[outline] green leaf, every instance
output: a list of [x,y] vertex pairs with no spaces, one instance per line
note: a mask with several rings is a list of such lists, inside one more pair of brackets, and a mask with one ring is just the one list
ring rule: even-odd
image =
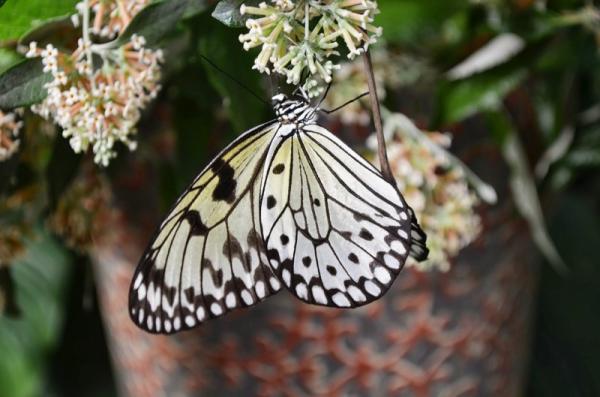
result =
[[183,18],[190,18],[205,11],[208,7],[209,5],[207,0],[188,0],[188,4],[184,14]]
[[43,72],[43,67],[39,59],[27,59],[4,72],[0,77],[0,108],[5,109],[10,109],[23,106],[26,106],[40,102],[47,96],[47,91],[43,86],[52,79],[51,75]]
[[7,0],[0,0],[0,7],[2,7]]
[[212,13],[212,17],[218,20],[227,26],[232,27],[243,27],[247,18],[240,13],[240,6],[244,3],[249,6],[256,6],[262,1],[258,0],[245,1],[243,0],[222,0],[217,5]]
[[68,283],[72,260],[68,253],[52,238],[45,231],[37,230],[33,239],[26,242],[26,251],[24,256],[11,266],[17,295],[17,301],[22,313],[21,318],[15,319],[0,316],[0,389],[1,396],[23,397],[44,394],[42,390],[45,371],[44,365],[52,349],[56,344],[60,335],[64,316],[65,291]]
[[36,26],[42,24],[48,19],[75,13],[75,6],[79,0],[10,0],[0,8],[0,42],[6,40],[17,39],[24,33]]
[[212,62],[220,67],[228,74],[235,77],[236,81],[206,62],[203,63],[211,84],[221,95],[225,100],[226,108],[230,119],[237,133],[240,133],[264,121],[265,106],[241,85],[257,95],[261,96],[262,90],[259,79],[260,75],[252,69],[253,61],[252,54],[243,51],[240,44],[236,39],[235,33],[222,25],[214,24],[209,27],[205,33],[201,36],[199,50],[200,54],[208,54]]
[[[174,29],[177,23],[184,15],[190,4],[190,0],[169,0],[151,4],[138,13],[124,31],[115,42],[116,45],[121,45],[129,41],[132,35],[135,34],[144,37],[148,46],[153,47],[157,45],[166,35]],[[195,2],[195,7],[198,7],[201,2],[200,0],[191,0]]]
[[495,110],[502,102],[505,96],[521,83],[526,75],[526,68],[520,68],[508,70],[503,67],[499,67],[486,72],[480,73],[463,80],[448,82],[440,88],[439,99],[439,107],[438,111],[437,124],[444,124],[458,122],[479,112],[485,110]]
[[55,18],[49,19],[29,30],[22,35],[19,39],[19,45],[28,46],[31,41],[37,42],[38,48],[43,48],[49,43],[58,48],[70,48],[73,44],[81,35],[81,29],[74,26],[70,16],[60,16]]
[[48,195],[48,205],[51,210],[55,208],[62,194],[72,181],[77,174],[79,165],[81,160],[81,155],[74,152],[70,146],[68,140],[59,136],[54,140],[54,144],[51,157],[46,170],[46,175]]
[[5,71],[16,64],[23,59],[21,55],[14,51],[10,50],[6,48],[0,48],[0,76]]
[[378,4],[381,12],[375,18],[375,25],[382,27],[384,36],[387,40],[409,44],[422,43],[424,38],[439,36],[440,30],[440,26],[458,12],[467,7],[468,3],[461,0],[448,0],[437,2],[434,5],[429,2],[425,2],[421,0],[380,0]]
[[510,186],[513,198],[517,209],[529,224],[533,239],[539,249],[546,258],[559,273],[566,273],[567,269],[564,262],[549,235],[533,175],[530,171],[526,156],[520,140],[509,118],[502,112],[487,112],[486,116],[488,126],[501,145],[502,154],[510,168]]

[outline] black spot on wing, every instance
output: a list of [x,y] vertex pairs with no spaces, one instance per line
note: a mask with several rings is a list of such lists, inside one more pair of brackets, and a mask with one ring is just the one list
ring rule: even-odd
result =
[[190,225],[190,234],[195,235],[206,235],[209,229],[206,226],[202,221],[199,212],[195,210],[191,210],[186,213],[184,217]]
[[163,293],[166,298],[169,305],[173,305],[174,304],[178,289],[175,287],[169,287],[165,285],[163,288]]
[[217,287],[221,287],[223,284],[223,277],[224,279],[223,270],[221,269],[217,269],[219,270],[213,272],[212,274],[214,285]]
[[219,158],[214,161],[210,169],[218,176],[218,183],[213,192],[213,199],[219,201],[225,201],[228,203],[232,203],[235,199],[235,191],[237,183],[234,177],[234,169],[226,162]]
[[273,168],[273,173],[277,175],[282,173],[283,172],[285,168],[284,164],[280,164],[282,163],[278,164]]
[[183,291],[185,295],[188,302],[194,302],[194,289],[193,287],[189,287]]
[[365,240],[370,241],[374,239],[373,235],[367,230],[363,228],[358,235]]
[[266,201],[267,207],[267,209],[272,209],[276,204],[276,198],[275,200],[274,196],[271,195],[267,197],[267,203]]

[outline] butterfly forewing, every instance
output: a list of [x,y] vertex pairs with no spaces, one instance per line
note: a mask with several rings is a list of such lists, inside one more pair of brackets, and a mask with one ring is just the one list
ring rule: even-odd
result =
[[[269,164],[269,176],[264,183],[261,206],[261,226],[267,247],[270,264],[283,282],[298,298],[311,303],[341,307],[359,306],[378,298],[386,291],[406,260],[410,246],[411,214],[396,189],[386,181],[376,169],[323,128],[312,125],[301,129],[283,143],[279,151],[287,153]],[[295,192],[289,195],[279,195],[286,191]]]
[[190,328],[206,319],[219,316],[237,307],[253,305],[281,287],[268,265],[259,225],[259,193],[264,160],[279,123],[271,123],[247,132],[228,147],[200,174],[179,199],[159,228],[155,238],[146,251],[134,275],[130,296],[130,310],[132,319],[141,327],[151,332],[168,333]]

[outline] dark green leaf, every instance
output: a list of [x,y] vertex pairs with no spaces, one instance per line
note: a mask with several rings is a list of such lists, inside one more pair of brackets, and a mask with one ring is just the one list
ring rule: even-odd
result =
[[45,394],[42,389],[45,361],[60,336],[64,314],[65,290],[68,282],[72,259],[62,247],[45,232],[38,230],[33,239],[26,242],[26,255],[11,266],[16,294],[16,300],[23,313],[17,320],[0,316],[0,389],[0,396],[24,397]]
[[223,0],[218,3],[213,12],[212,16],[227,26],[232,27],[244,27],[246,19],[240,12],[240,7],[242,3],[251,6],[256,6],[262,1],[258,0],[245,1],[243,0]]
[[[242,50],[241,44],[237,41],[235,32],[219,24],[213,24],[201,38],[199,50],[200,54],[209,55],[211,61],[236,79],[229,77],[206,62],[203,63],[210,82],[225,100],[227,112],[236,132],[240,133],[264,121],[264,114],[265,107],[251,92],[262,97],[262,91],[260,83],[260,75],[252,69],[253,61],[252,55]],[[248,89],[243,88],[241,84]]]
[[440,96],[438,125],[460,121],[482,110],[495,110],[502,102],[505,96],[517,86],[518,86],[526,75],[526,70],[523,68],[518,68],[508,71],[499,68],[490,71],[474,75],[464,80],[449,82],[440,89]]
[[43,24],[48,19],[75,13],[75,6],[79,0],[12,0],[7,2],[4,6],[0,8],[0,42],[12,39],[18,39],[21,35],[37,25]]
[[600,166],[600,146],[595,148],[579,148],[572,151],[566,156],[565,161],[568,166],[573,167],[596,167]]
[[74,27],[70,16],[61,16],[44,21],[44,24],[38,25],[23,34],[19,40],[19,44],[27,46],[30,42],[34,41],[37,42],[38,48],[42,48],[51,43],[54,47],[61,48],[69,48],[73,47],[79,37],[81,37],[81,28]]
[[48,202],[50,209],[54,209],[62,194],[76,175],[78,171],[78,167],[81,159],[81,155],[75,153],[70,146],[67,140],[59,136],[55,139],[52,154],[46,172],[48,184]]
[[567,270],[565,264],[548,233],[535,181],[529,167],[522,143],[509,117],[505,113],[499,112],[488,112],[487,117],[488,126],[500,144],[503,156],[510,168],[510,186],[513,199],[518,211],[528,223],[534,241],[541,252],[557,271],[564,274]]
[[0,7],[2,7],[5,3],[7,0],[0,0]]
[[5,71],[16,64],[24,58],[21,55],[14,51],[4,48],[0,48],[0,76]]
[[421,0],[380,0],[378,4],[381,12],[375,17],[375,24],[383,28],[384,37],[389,40],[406,43],[410,45],[415,45],[422,42],[424,38],[439,36],[441,25],[459,11],[465,8],[468,4],[462,0],[448,0],[441,2],[436,2],[435,5],[425,3]]
[[188,0],[188,4],[187,6],[183,17],[185,18],[189,18],[194,16],[205,11],[209,5],[207,0]]
[[10,109],[23,106],[26,106],[40,102],[46,97],[47,91],[43,86],[52,79],[51,75],[43,72],[43,67],[39,59],[28,59],[14,66],[3,73],[0,77],[0,108],[5,109]]
[[[135,34],[144,37],[148,46],[153,47],[157,45],[166,35],[174,29],[177,23],[184,15],[189,5],[190,0],[171,0],[151,4],[136,15],[123,33],[116,41],[116,45],[121,45],[129,41],[132,35]],[[201,2],[199,0],[193,0],[197,8]]]

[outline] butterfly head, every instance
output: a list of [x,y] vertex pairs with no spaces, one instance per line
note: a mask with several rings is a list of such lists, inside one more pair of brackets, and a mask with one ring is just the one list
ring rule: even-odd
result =
[[280,122],[287,124],[296,124],[300,125],[315,124],[317,120],[317,112],[315,108],[311,106],[307,98],[302,95],[296,95],[289,99],[285,94],[279,94],[272,97],[273,108]]

